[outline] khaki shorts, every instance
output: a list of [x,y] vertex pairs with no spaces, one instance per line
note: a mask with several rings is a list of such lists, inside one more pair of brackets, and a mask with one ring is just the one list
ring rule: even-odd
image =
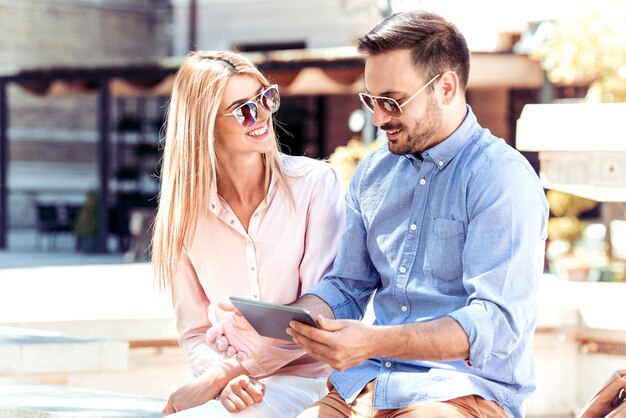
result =
[[471,395],[453,399],[443,402],[430,402],[411,405],[401,409],[373,410],[375,380],[365,387],[352,404],[348,404],[341,398],[336,390],[329,384],[330,392],[299,415],[298,418],[397,418],[412,418],[417,417],[440,418],[448,417],[459,418],[507,418],[506,412],[493,401],[488,401],[479,396]]

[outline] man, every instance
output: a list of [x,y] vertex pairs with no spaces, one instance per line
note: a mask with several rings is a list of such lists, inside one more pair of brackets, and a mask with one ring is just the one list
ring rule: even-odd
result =
[[[359,40],[358,49],[367,55],[365,70],[366,94],[361,94],[362,101],[373,113],[373,123],[388,134],[389,145],[365,158],[355,173],[346,196],[347,223],[334,266],[326,279],[294,303],[317,314],[322,330],[293,321],[288,331],[295,341],[316,358],[333,366],[329,393],[299,417],[523,417],[525,401],[535,389],[531,342],[536,321],[538,281],[542,271],[548,212],[546,200],[533,169],[519,153],[481,127],[464,97],[469,73],[469,53],[464,37],[454,26],[433,13],[413,12],[392,15]],[[262,347],[248,347],[240,338],[247,330],[233,321],[208,332],[209,339],[241,357],[254,356]],[[376,320],[373,326],[360,321],[372,296]],[[217,338],[223,333],[228,342]]]

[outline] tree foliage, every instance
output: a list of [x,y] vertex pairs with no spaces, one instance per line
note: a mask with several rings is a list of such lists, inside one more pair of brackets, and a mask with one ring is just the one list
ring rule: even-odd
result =
[[626,2],[622,0],[597,2],[598,10],[591,11],[581,19],[561,20],[554,22],[552,33],[547,37],[546,41],[532,51],[531,56],[540,60],[551,82],[569,84],[580,81],[591,81],[587,97],[588,101],[603,102],[626,102]]

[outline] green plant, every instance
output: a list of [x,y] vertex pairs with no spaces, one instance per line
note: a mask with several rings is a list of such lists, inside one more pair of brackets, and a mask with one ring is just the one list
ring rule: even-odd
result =
[[338,146],[330,156],[329,159],[330,164],[333,165],[346,189],[358,165],[363,158],[384,144],[379,141],[375,141],[367,146],[357,137],[356,137],[349,140],[345,146]]
[[576,245],[583,237],[587,224],[579,219],[580,214],[595,207],[597,202],[570,194],[550,189],[547,193],[547,199],[550,205],[551,216],[548,221],[548,233],[549,243],[546,256],[550,263],[550,270],[558,276],[572,280],[588,280],[592,268],[597,269],[599,265],[604,265],[603,254],[596,254],[588,249]]
[[581,239],[586,225],[579,220],[579,215],[584,212],[594,208],[598,202],[555,190],[549,190],[547,193],[547,199],[550,205],[550,210],[553,216],[548,220],[548,237],[551,241],[562,240],[568,242],[571,248]]
[[87,198],[84,205],[78,215],[74,228],[76,235],[80,237],[95,236],[98,231],[98,195],[94,190],[90,190],[87,194]]

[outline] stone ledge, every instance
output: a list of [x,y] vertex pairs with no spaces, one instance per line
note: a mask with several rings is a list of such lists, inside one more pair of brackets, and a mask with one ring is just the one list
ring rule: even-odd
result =
[[164,415],[160,412],[167,402],[159,399],[126,395],[110,392],[90,390],[68,387],[37,384],[10,380],[0,379],[0,418],[75,418],[79,417],[100,418],[156,418]]
[[118,319],[101,318],[68,320],[6,322],[2,325],[14,327],[53,331],[70,335],[78,335],[89,338],[121,340],[140,343],[144,341],[178,341],[174,318],[134,318],[130,317]]
[[125,370],[128,365],[128,342],[69,336],[54,332],[10,327],[0,327],[0,374],[22,374],[114,370]]

